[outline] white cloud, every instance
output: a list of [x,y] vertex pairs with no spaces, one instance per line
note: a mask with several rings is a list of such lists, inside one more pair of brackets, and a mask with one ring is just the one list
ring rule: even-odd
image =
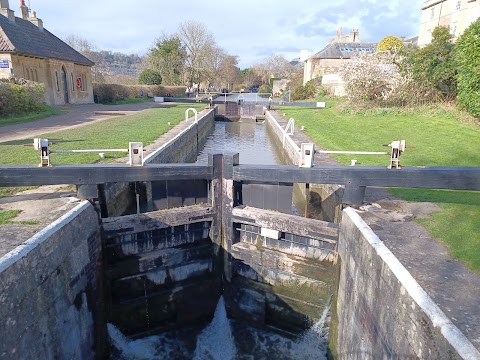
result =
[[377,41],[387,34],[414,36],[418,31],[420,14],[421,0],[405,0],[400,4],[399,0],[386,1],[370,0],[346,0],[315,2],[308,0],[297,0],[293,2],[281,2],[274,0],[244,0],[240,2],[200,2],[196,0],[183,0],[181,4],[163,1],[145,0],[138,2],[123,0],[62,0],[30,0],[31,7],[43,21],[46,28],[61,38],[71,34],[86,38],[99,48],[107,50],[144,54],[152,44],[154,40],[163,33],[175,33],[181,22],[192,19],[205,24],[214,35],[218,44],[231,54],[239,56],[241,67],[246,67],[263,60],[261,56],[277,52],[289,58],[297,57],[300,49],[310,49],[311,53],[320,50],[330,38],[334,37],[337,29],[342,26],[345,32],[354,27],[359,29],[362,40]]

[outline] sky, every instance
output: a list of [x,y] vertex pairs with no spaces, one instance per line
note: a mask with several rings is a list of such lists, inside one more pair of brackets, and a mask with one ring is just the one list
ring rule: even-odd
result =
[[[26,5],[37,12],[37,17],[43,20],[45,28],[63,40],[70,34],[89,40],[98,50],[144,55],[153,46],[155,39],[164,34],[170,35],[176,33],[181,23],[191,20],[204,24],[213,35],[217,44],[229,54],[238,56],[240,69],[264,62],[271,55],[282,55],[289,60],[298,58],[302,49],[308,49],[310,56],[321,50],[342,26],[345,35],[353,28],[359,29],[361,41],[377,42],[387,35],[412,37],[418,35],[422,0],[296,0],[292,1],[278,0],[207,1],[189,0],[172,1],[152,0],[25,0]],[[10,0],[10,8],[19,16],[19,0]]]

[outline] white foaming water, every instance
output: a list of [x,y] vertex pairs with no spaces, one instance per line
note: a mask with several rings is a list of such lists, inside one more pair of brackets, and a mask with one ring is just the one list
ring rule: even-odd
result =
[[[309,360],[326,360],[329,315],[330,317],[330,304],[326,306],[320,319],[300,337],[294,340],[266,331],[243,325],[239,327],[239,323],[231,322],[227,319],[223,296],[218,302],[213,320],[200,333],[195,339],[196,330],[187,330],[183,333],[171,332],[158,336],[152,336],[137,340],[130,340],[126,337],[112,324],[108,324],[108,330],[113,346],[118,352],[117,356],[112,356],[111,360],[155,360],[159,359],[232,360],[236,358],[247,359]],[[238,343],[235,342],[232,332],[238,337]]]
[[330,309],[331,301],[325,308],[320,318],[311,328],[307,330],[299,340],[293,344],[291,352],[294,359],[303,359],[307,360],[314,359],[326,359],[326,355],[328,343],[327,339],[329,330],[329,328],[326,324],[330,313]]
[[155,356],[155,350],[153,344],[149,344],[148,338],[132,341],[125,336],[112,324],[107,325],[109,335],[115,348],[121,352],[122,357],[130,359],[143,359],[153,359]]
[[236,348],[229,321],[226,313],[223,296],[219,299],[214,316],[211,322],[199,335],[197,339],[197,344],[193,358],[195,360],[229,360],[234,359],[236,352]]

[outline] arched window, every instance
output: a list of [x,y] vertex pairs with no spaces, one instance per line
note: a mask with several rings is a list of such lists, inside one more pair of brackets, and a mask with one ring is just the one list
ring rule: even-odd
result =
[[71,74],[71,78],[72,92],[76,91],[75,90],[76,82],[74,81],[74,77],[72,72]]
[[30,78],[29,74],[29,70],[27,67],[25,70],[25,79],[29,80]]
[[83,73],[81,77],[82,81],[82,91],[87,91],[87,88],[86,75],[84,74]]
[[58,92],[60,91],[59,82],[58,73],[59,72],[55,71],[55,77],[56,91]]
[[38,73],[36,69],[34,69],[34,73],[35,81],[39,82],[38,81]]

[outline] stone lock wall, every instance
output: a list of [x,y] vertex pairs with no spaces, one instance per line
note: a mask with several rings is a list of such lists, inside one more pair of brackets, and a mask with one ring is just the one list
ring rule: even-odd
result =
[[403,266],[352,208],[346,208],[342,217],[338,249],[341,260],[336,316],[338,320],[337,331],[332,342],[336,344],[336,349],[332,349],[338,359],[413,359],[417,358],[432,359],[478,359],[480,354],[458,329],[451,322]]
[[197,156],[198,150],[202,148],[205,143],[207,137],[212,133],[214,127],[215,109],[211,109],[209,110],[205,110],[204,114],[199,114],[197,124],[190,118],[191,125],[156,151],[148,156],[144,162],[145,164],[178,163],[194,162]]
[[0,359],[91,359],[102,356],[102,345],[106,341],[103,337],[106,333],[101,321],[101,287],[100,282],[101,246],[98,228],[98,217],[92,205],[88,202],[82,202],[76,207],[0,260],[0,316],[1,320],[0,333],[1,342],[0,351]]

